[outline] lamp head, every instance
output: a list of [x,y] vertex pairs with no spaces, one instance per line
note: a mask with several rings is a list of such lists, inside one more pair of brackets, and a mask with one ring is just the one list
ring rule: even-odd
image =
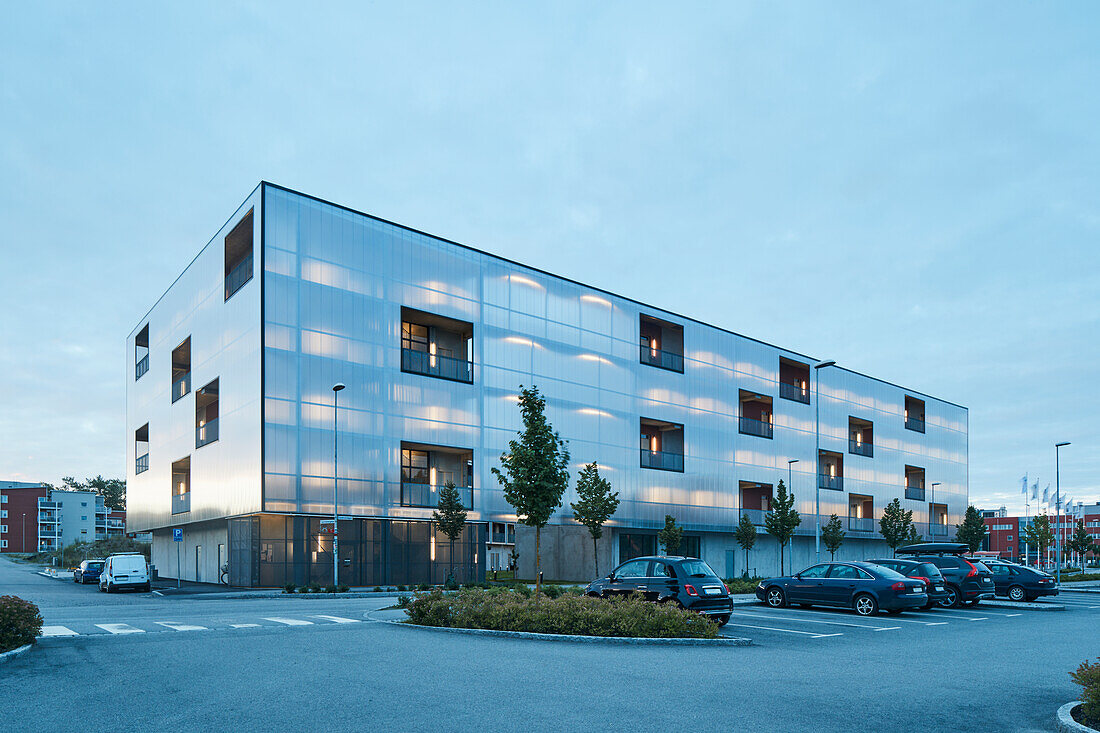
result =
[[814,366],[815,369],[819,369],[831,366],[835,366],[836,362],[834,360],[830,360],[819,363]]
[[799,459],[791,459],[787,461],[789,465],[790,464],[791,464],[799,462]]
[[1071,444],[1070,442],[1063,442],[1059,443],[1056,443],[1056,448],[1067,446]]
[[344,389],[345,385],[342,383],[336,383],[332,388],[333,392],[338,392]]

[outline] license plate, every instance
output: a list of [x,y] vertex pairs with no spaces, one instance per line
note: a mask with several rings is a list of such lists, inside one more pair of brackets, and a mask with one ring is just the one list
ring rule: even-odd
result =
[[943,586],[935,586],[935,591],[940,592],[941,592],[944,590]]
[[720,589],[712,587],[708,587],[704,589],[705,594],[710,595],[716,595],[720,593]]

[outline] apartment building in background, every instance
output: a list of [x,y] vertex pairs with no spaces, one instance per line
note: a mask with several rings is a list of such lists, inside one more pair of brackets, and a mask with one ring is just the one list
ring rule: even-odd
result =
[[[127,479],[130,530],[153,532],[153,562],[167,575],[177,566],[172,529],[183,529],[181,577],[212,582],[225,562],[233,585],[264,586],[331,580],[333,541],[324,520],[332,516],[338,462],[338,562],[341,583],[365,585],[442,581],[449,565],[448,542],[430,522],[440,486],[453,481],[468,508],[469,527],[455,549],[459,580],[478,579],[517,550],[520,577],[534,574],[534,531],[519,523],[490,470],[522,425],[517,404],[520,385],[538,385],[554,428],[569,442],[573,481],[583,465],[596,460],[622,500],[600,543],[601,573],[613,563],[657,550],[657,532],[670,514],[686,529],[682,553],[700,556],[725,575],[777,572],[779,549],[762,527],[780,481],[789,481],[803,519],[788,555],[796,569],[813,562],[818,491],[822,523],[837,513],[848,535],[839,558],[857,558],[885,552],[876,524],[888,502],[898,499],[926,538],[946,538],[967,505],[967,408],[949,402],[814,358],[268,183],[260,184],[128,335],[127,344]],[[593,573],[592,541],[568,510],[577,493],[572,485],[541,538],[545,577],[583,580]],[[761,534],[746,566],[732,533],[741,516],[748,516]],[[346,384],[334,413],[334,384]]]
[[[1036,516],[1032,514],[1024,516],[1008,516],[1006,512],[998,512],[996,516],[987,516],[983,510],[983,518],[989,533],[981,548],[986,551],[998,552],[1001,558],[1017,562],[1026,562],[1030,564],[1045,564],[1048,558],[1054,559],[1054,550],[1039,556],[1038,548],[1034,546],[1025,546],[1025,528],[1035,521]],[[1059,537],[1063,548],[1073,535],[1079,520],[1084,522],[1085,528],[1098,548],[1095,554],[1100,555],[1100,503],[1086,505],[1082,504],[1079,511],[1048,516],[1052,531]]]
[[125,511],[108,509],[105,505],[103,497],[91,491],[52,490],[40,483],[8,481],[0,481],[0,552],[23,552],[50,551],[79,541],[88,542],[126,535]]

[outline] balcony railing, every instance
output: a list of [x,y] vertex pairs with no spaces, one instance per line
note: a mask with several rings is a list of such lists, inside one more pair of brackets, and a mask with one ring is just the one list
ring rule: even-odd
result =
[[906,485],[905,490],[905,498],[923,501],[925,498],[925,490],[923,486]]
[[456,381],[468,383],[473,383],[473,376],[472,361],[439,355],[434,355],[427,352],[406,348],[402,348],[402,371]]
[[40,514],[38,518],[39,524],[55,524],[59,521],[57,517],[52,515],[46,515]]
[[923,433],[925,432],[925,420],[922,418],[907,416],[905,419],[905,423],[904,427],[907,429]]
[[741,516],[748,516],[753,525],[760,526],[764,526],[764,517],[767,512],[761,509],[753,509],[743,508],[739,511]]
[[190,374],[189,372],[184,375],[173,382],[172,387],[172,401],[173,403],[189,393],[190,389]]
[[795,384],[780,383],[779,388],[779,396],[785,399],[800,402],[806,404],[810,403],[809,389]]
[[819,474],[819,487],[823,489],[836,490],[843,490],[843,476],[833,476],[826,474]]
[[683,354],[658,349],[654,349],[644,344],[640,344],[640,363],[682,373],[684,370]]
[[188,512],[190,511],[190,491],[180,494],[172,494],[172,514],[178,514]]
[[[443,486],[424,483],[402,482],[401,489],[400,506],[438,508],[438,495]],[[472,487],[464,486],[457,487],[463,506],[467,509],[472,509]]]
[[930,534],[935,537],[942,537],[948,535],[948,528],[946,524],[934,523],[929,526]]
[[149,454],[147,453],[136,457],[136,468],[135,472],[139,474],[148,470],[149,468]]
[[646,468],[680,472],[684,472],[684,455],[681,453],[654,451],[644,448],[640,450],[640,466]]
[[861,532],[872,532],[876,531],[875,520],[872,518],[861,518],[850,516],[848,518],[848,527],[850,531]]
[[849,439],[849,452],[852,454],[868,457],[873,457],[873,444],[863,441],[857,441],[853,439]]
[[514,533],[498,532],[492,532],[490,542],[500,544],[514,544],[515,540],[514,537]]
[[135,379],[141,378],[149,369],[149,355],[147,354],[137,362],[135,366]]
[[253,257],[250,252],[246,257],[241,260],[230,272],[225,278],[225,295],[224,299],[227,300],[248,281],[253,277]]
[[219,436],[218,419],[214,419],[207,421],[204,425],[196,427],[196,448],[199,448],[217,440]]
[[771,439],[773,436],[773,427],[772,423],[746,417],[739,417],[739,433],[746,434]]

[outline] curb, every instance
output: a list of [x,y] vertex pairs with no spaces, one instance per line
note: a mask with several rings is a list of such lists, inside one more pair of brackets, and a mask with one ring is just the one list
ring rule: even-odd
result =
[[1066,606],[1052,603],[1017,602],[1007,601],[991,601],[983,600],[977,606],[968,608],[974,608],[987,607],[998,608],[1019,609],[1041,611],[1066,611]]
[[1073,701],[1063,705],[1058,709],[1056,717],[1056,730],[1062,733],[1095,733],[1095,729],[1083,725],[1075,721],[1070,712],[1082,702],[1078,701]]
[[399,621],[378,620],[378,622],[411,629],[471,635],[549,641],[582,643],[660,646],[748,646],[752,644],[751,639],[735,637],[722,637],[714,639],[684,638],[646,638],[624,637],[605,637],[578,635],[550,634],[530,632],[518,632],[494,630],[427,626],[411,624]]
[[1100,593],[1100,588],[1077,588],[1067,587],[1063,584],[1060,588],[1060,592],[1091,593]]
[[330,593],[321,592],[302,594],[296,593],[290,594],[281,592],[273,593],[220,593],[172,594],[162,595],[163,598],[176,598],[192,600],[209,599],[261,599],[265,598],[278,599],[296,598],[309,599],[335,598],[342,599],[389,598],[411,595],[413,591],[395,591],[391,592],[360,592]]
[[33,644],[28,644],[0,654],[0,664],[11,660],[26,653],[32,648]]

